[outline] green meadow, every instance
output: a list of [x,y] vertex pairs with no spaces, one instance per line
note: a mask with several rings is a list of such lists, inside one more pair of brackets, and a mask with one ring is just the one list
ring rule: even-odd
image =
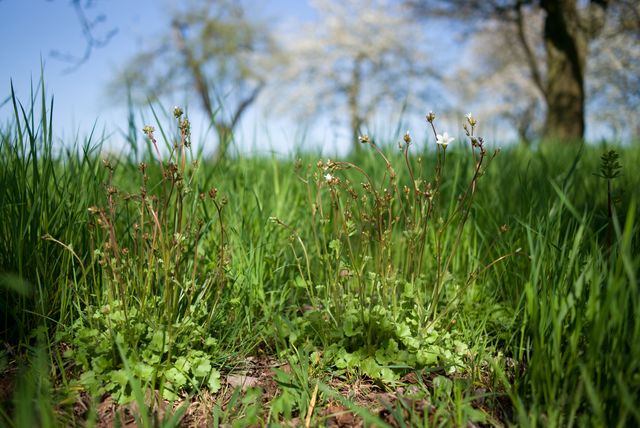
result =
[[[482,140],[482,121],[465,123],[467,136],[446,145],[414,143],[409,134],[397,141],[377,141],[374,135],[361,137],[362,149],[347,157],[330,159],[306,152],[291,157],[237,156],[215,163],[194,149],[189,121],[180,109],[164,112],[153,106],[153,124],[128,123],[129,137],[140,150],[114,155],[102,150],[102,139],[97,134],[80,141],[58,141],[53,100],[37,92],[25,101],[11,94],[4,105],[14,110],[13,118],[0,127],[0,357],[0,425],[9,427],[102,426],[361,426],[390,427],[455,426],[640,426],[640,266],[638,204],[640,149],[639,145],[542,143],[532,147],[509,145],[497,152],[498,142]],[[438,116],[423,125],[438,130]]]

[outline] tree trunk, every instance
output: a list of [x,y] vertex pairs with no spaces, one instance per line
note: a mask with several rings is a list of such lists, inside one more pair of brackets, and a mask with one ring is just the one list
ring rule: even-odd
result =
[[233,129],[228,125],[219,121],[215,123],[215,128],[218,138],[218,145],[214,153],[213,158],[214,163],[217,163],[226,159],[228,149],[232,141],[233,137]]
[[547,104],[547,111],[543,139],[552,140],[564,142],[578,142],[583,139],[585,128],[585,88],[584,81],[588,43],[587,35],[581,27],[577,9],[576,0],[542,0],[541,5],[546,13],[544,28],[544,40],[546,52],[547,68],[547,74],[545,96]]
[[[246,111],[255,101],[265,86],[264,82],[260,82],[247,97],[242,100],[238,105],[230,121],[228,122],[220,118],[220,119],[215,120],[214,124],[218,137],[218,146],[214,155],[214,161],[218,162],[226,158],[229,146],[233,140],[234,131],[243,115]],[[214,120],[213,115],[210,120]]]
[[216,130],[218,137],[218,146],[213,156],[214,161],[218,162],[226,158],[229,146],[233,139],[233,133],[241,118],[245,112],[254,102],[265,86],[264,82],[259,82],[255,88],[243,99],[239,103],[230,121],[216,117],[216,112],[214,109],[210,94],[210,89],[201,66],[201,63],[197,60],[185,39],[183,32],[183,26],[175,20],[172,23],[175,41],[178,48],[181,51],[185,61],[185,68],[190,72],[194,82],[196,91],[201,99],[203,109],[209,119],[213,124]]
[[361,68],[362,58],[357,57],[352,70],[351,81],[347,91],[348,105],[350,120],[350,126],[352,134],[352,142],[355,153],[360,150],[360,145],[359,140],[362,123],[362,120],[359,109],[359,99],[360,97],[362,73]]
[[213,117],[214,111],[209,92],[209,88],[206,80],[203,74],[200,63],[195,57],[191,49],[185,39],[183,32],[184,30],[181,24],[174,20],[172,24],[174,38],[176,45],[184,57],[185,64],[185,68],[190,72],[195,84],[195,88],[201,100],[204,109],[209,118]]

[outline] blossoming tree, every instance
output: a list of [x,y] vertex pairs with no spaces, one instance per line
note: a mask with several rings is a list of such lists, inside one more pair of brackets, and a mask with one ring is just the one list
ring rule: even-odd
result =
[[[374,115],[394,108],[399,112],[403,106],[411,107],[427,83],[435,81],[439,75],[430,65],[422,30],[418,24],[398,2],[386,0],[311,0],[311,5],[317,11],[318,19],[283,37],[282,44],[287,54],[287,59],[279,76],[278,97],[297,114],[309,118],[322,113],[329,113],[349,128],[353,147],[357,150],[360,146],[357,138]],[[425,101],[422,97],[422,109]]]

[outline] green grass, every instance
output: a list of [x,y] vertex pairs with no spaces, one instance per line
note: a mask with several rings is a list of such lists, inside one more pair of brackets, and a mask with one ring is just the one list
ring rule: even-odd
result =
[[[210,423],[240,426],[273,424],[318,425],[359,420],[378,426],[486,425],[561,426],[619,426],[640,424],[636,403],[640,401],[639,251],[636,190],[640,183],[635,167],[640,159],[638,146],[612,147],[620,154],[621,175],[610,180],[613,212],[609,216],[608,183],[600,175],[602,155],[610,146],[509,147],[497,155],[455,142],[445,151],[417,153],[416,148],[371,147],[354,157],[319,162],[311,153],[294,160],[244,156],[213,165],[188,148],[190,133],[184,115],[156,116],[155,131],[146,128],[147,153],[103,159],[100,138],[62,144],[55,140],[53,106],[40,83],[24,106],[11,94],[14,119],[0,129],[0,329],[5,346],[0,354],[0,372],[10,396],[3,398],[0,420],[6,426],[91,425],[104,416],[105,397],[132,412],[142,426]],[[167,400],[179,403],[173,411],[142,412],[134,409],[163,408]],[[240,378],[254,382],[242,389],[229,380]],[[131,141],[143,128],[131,122]]]

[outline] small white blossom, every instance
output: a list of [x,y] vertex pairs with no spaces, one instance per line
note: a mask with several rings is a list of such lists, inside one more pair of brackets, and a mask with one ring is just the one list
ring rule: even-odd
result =
[[465,117],[470,125],[473,126],[475,126],[477,123],[476,119],[473,117],[472,113],[468,113]]
[[327,173],[324,177],[324,178],[326,182],[330,182],[332,181],[334,177],[329,173]]
[[446,148],[448,144],[452,142],[455,138],[449,136],[447,132],[444,132],[442,135],[438,134],[437,135],[436,143],[443,146],[443,148]]

